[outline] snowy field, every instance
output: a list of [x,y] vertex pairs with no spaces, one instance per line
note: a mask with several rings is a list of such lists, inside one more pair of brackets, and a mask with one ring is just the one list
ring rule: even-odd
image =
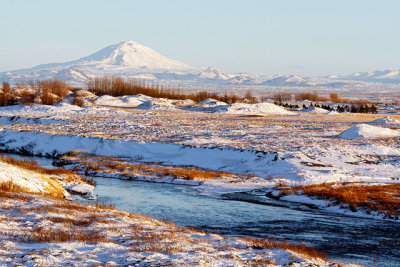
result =
[[[88,98],[89,106],[81,107],[71,105],[67,101],[51,106],[40,105],[0,107],[2,129],[0,135],[1,149],[21,153],[46,156],[54,156],[77,150],[101,156],[122,157],[132,162],[155,162],[160,164],[176,166],[192,166],[202,169],[228,172],[238,175],[252,175],[251,180],[209,179],[200,182],[186,181],[187,184],[199,185],[198,189],[203,195],[218,196],[227,192],[271,188],[280,183],[292,185],[304,185],[337,182],[343,183],[352,182],[387,184],[400,183],[400,111],[394,107],[380,107],[379,114],[357,114],[322,112],[318,109],[307,109],[302,111],[288,110],[270,103],[248,104],[227,104],[210,99],[199,103],[153,98],[141,95],[120,97],[102,96]],[[167,178],[158,180],[164,182],[183,182]]]
[[[400,184],[400,111],[394,106],[380,108],[379,114],[357,114],[328,112],[315,108],[291,110],[266,102],[255,104],[242,103],[230,105],[211,99],[198,103],[188,100],[157,99],[141,95],[117,97],[91,95],[85,99],[87,106],[82,107],[74,106],[67,100],[52,106],[41,105],[0,107],[0,149],[4,151],[57,158],[66,167],[82,174],[99,175],[105,177],[187,185],[195,187],[200,194],[218,198],[230,193],[245,192],[258,196],[262,194],[285,201],[314,205],[328,212],[390,220],[395,220],[397,216],[387,216],[380,212],[371,212],[364,209],[352,210],[346,206],[309,196],[292,193],[280,194],[280,186],[304,186],[327,183],[378,185]],[[257,265],[334,266],[335,263],[297,253],[292,249],[248,239],[227,239],[217,235],[200,232],[142,216],[129,214],[100,204],[93,206],[82,206],[63,200],[39,195],[69,197],[71,193],[94,199],[93,186],[79,176],[67,174],[48,174],[22,168],[0,161],[0,183],[9,187],[11,182],[26,193],[2,193],[0,230],[1,236],[0,264],[59,265],[67,261],[73,265],[98,264],[114,265],[127,264],[151,264],[232,266]]]

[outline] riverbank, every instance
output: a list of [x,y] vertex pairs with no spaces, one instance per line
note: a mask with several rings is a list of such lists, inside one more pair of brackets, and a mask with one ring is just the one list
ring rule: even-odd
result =
[[[82,265],[105,264],[110,265],[133,264],[166,264],[186,266],[199,265],[225,266],[260,265],[285,265],[308,266],[312,264],[320,266],[336,266],[336,264],[325,260],[323,256],[314,250],[301,245],[297,246],[284,242],[279,242],[246,238],[236,239],[224,238],[216,234],[207,233],[193,229],[179,227],[170,222],[157,220],[145,216],[132,214],[115,209],[112,205],[96,202],[91,205],[84,205],[67,201],[60,195],[51,195],[52,190],[32,193],[29,188],[19,186],[7,187],[1,186],[0,191],[0,231],[1,235],[0,264],[14,264],[57,266],[67,263],[74,265]],[[10,169],[26,171],[8,164],[0,166],[0,174],[7,173]],[[12,178],[7,184],[13,184]]]

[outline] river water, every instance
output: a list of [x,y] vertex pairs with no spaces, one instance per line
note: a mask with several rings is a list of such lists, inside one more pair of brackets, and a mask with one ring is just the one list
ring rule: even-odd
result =
[[[227,197],[232,199],[219,199],[203,196],[198,194],[195,187],[188,186],[131,181],[98,177],[94,178],[97,183],[95,193],[100,201],[112,202],[119,209],[134,213],[139,213],[160,219],[164,218],[180,226],[193,227],[200,229],[219,233],[226,236],[250,236],[264,238],[275,238],[296,243],[302,242],[326,253],[329,259],[333,260],[357,263],[373,267],[375,260],[376,266],[400,266],[400,222],[393,222],[374,219],[359,218],[323,212],[305,207],[265,198],[260,201],[255,197],[244,194],[233,194]],[[37,159],[40,164],[45,167],[51,166],[51,159],[30,157]]]

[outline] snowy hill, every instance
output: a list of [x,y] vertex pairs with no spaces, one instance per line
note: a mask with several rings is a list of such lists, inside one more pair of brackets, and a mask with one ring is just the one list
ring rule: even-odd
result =
[[210,67],[206,68],[194,67],[162,55],[150,48],[133,41],[126,41],[108,46],[90,55],[76,60],[63,63],[55,63],[39,65],[33,68],[10,71],[0,73],[0,81],[6,81],[13,83],[23,80],[33,80],[54,78],[64,80],[75,86],[83,86],[92,77],[108,75],[120,76],[126,78],[133,78],[151,80],[157,80],[163,82],[177,82],[186,88],[194,87],[199,88],[203,84],[213,84],[215,88],[227,86],[241,85],[250,86],[261,86],[266,88],[273,87],[283,87],[304,88],[309,87],[320,88],[333,88],[354,90],[354,88],[377,88],[388,91],[388,87],[393,91],[400,89],[400,70],[391,70],[357,73],[346,76],[304,77],[296,75],[274,75],[243,73],[234,73],[226,72]]
[[310,86],[305,79],[299,76],[295,75],[285,76],[281,75],[279,76],[268,80],[262,83],[262,84],[266,85],[277,86]]
[[351,75],[343,77],[343,79],[349,80],[366,81],[372,82],[391,83],[400,84],[400,70],[384,70],[382,71],[373,71],[369,72],[355,73]]

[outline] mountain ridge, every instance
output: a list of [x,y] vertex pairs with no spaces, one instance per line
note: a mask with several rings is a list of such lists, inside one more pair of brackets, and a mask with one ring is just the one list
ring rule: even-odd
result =
[[196,84],[206,84],[210,83],[219,84],[254,85],[271,87],[318,87],[341,88],[353,86],[372,85],[378,83],[383,85],[388,84],[400,87],[400,70],[385,70],[355,73],[345,76],[338,76],[302,77],[298,75],[274,75],[243,73],[232,73],[219,70],[211,67],[205,68],[190,66],[181,62],[162,55],[150,48],[133,41],[126,41],[110,45],[85,57],[62,63],[55,63],[43,64],[30,68],[10,71],[0,72],[0,81],[6,81],[13,83],[21,80],[58,78],[76,85],[85,84],[88,79],[98,76],[111,75],[132,78],[189,82]]

